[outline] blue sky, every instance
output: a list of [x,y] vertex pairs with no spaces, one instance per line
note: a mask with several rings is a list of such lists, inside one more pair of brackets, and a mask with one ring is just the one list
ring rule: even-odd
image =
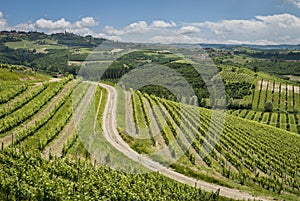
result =
[[116,0],[97,0],[78,1],[74,0],[60,1],[56,0],[48,1],[44,0],[32,1],[0,0],[0,30],[32,30],[43,31],[47,33],[60,32],[65,30],[84,35],[90,34],[99,37],[105,37],[111,39],[125,41],[148,42],[200,42],[223,43],[254,43],[259,44],[300,43],[300,0],[186,0],[130,0],[126,1]]

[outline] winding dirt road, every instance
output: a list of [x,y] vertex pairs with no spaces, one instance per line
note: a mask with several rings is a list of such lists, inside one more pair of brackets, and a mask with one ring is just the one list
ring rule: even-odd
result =
[[199,188],[209,192],[220,190],[220,195],[225,197],[242,200],[261,200],[265,201],[270,199],[254,196],[249,194],[249,193],[238,190],[216,185],[206,182],[197,180],[183,175],[163,166],[159,163],[154,161],[143,155],[138,154],[137,152],[130,148],[128,144],[120,137],[116,128],[117,127],[116,118],[117,96],[117,92],[115,88],[104,84],[99,84],[103,87],[108,91],[108,97],[105,109],[103,115],[103,127],[104,135],[108,142],[112,144],[114,147],[124,154],[129,158],[141,164],[147,168],[153,171],[158,171],[162,174],[170,178],[178,181],[184,183],[194,186],[196,183]]

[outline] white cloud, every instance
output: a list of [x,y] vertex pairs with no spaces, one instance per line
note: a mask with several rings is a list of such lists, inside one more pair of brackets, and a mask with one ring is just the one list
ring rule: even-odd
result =
[[193,26],[184,26],[179,29],[179,33],[184,34],[189,34],[198,33],[202,30],[200,28]]
[[113,28],[115,27],[110,26],[106,26],[103,28],[103,32],[108,35],[121,35],[125,32],[124,31]]
[[103,32],[111,37],[116,36],[122,40],[120,41],[143,42],[158,42],[162,43],[173,42],[208,43],[220,43],[243,44],[279,44],[283,43],[296,44],[300,43],[300,18],[290,14],[277,14],[279,15],[257,16],[255,18],[247,20],[240,19],[230,20],[224,20],[216,22],[210,21],[194,23],[186,23],[179,27],[163,21],[154,21],[149,25],[144,21],[133,23],[123,28],[119,29],[110,26],[106,26],[103,30]]
[[113,40],[136,42],[183,43],[208,43],[253,44],[300,44],[300,18],[294,15],[288,14],[282,14],[263,16],[257,16],[252,19],[240,19],[202,22],[177,24],[173,21],[168,22],[161,20],[154,21],[148,24],[146,21],[138,21],[120,28],[116,28],[108,25],[103,28],[102,32],[98,33],[92,30],[99,24],[93,17],[84,17],[74,22],[69,21],[64,18],[58,20],[54,20],[41,18],[33,22],[26,22],[11,26],[8,25],[4,15],[0,10],[0,30],[42,31],[48,33],[62,32],[66,31],[81,35],[91,35],[97,37],[102,37]]
[[4,19],[4,16],[2,12],[0,10],[0,30],[6,30],[8,27],[6,19]]
[[188,36],[175,34],[171,32],[170,31],[169,36],[155,36],[150,39],[151,42],[158,43],[166,44],[177,43],[194,43],[198,42]]
[[36,26],[36,27],[44,29],[53,30],[65,29],[71,27],[71,23],[67,21],[63,18],[60,18],[62,19],[55,21],[51,20],[47,20],[42,18],[38,20],[37,20],[35,24]]
[[157,21],[153,21],[150,25],[148,23],[144,21],[140,21],[132,23],[120,29],[117,29],[112,26],[105,26],[102,30],[104,34],[106,34],[110,36],[118,36],[118,38],[123,38],[120,36],[126,36],[126,38],[130,38],[130,34],[132,37],[136,37],[139,35],[145,35],[145,36],[149,35],[153,35],[154,32],[159,32],[163,30],[167,30],[167,29],[176,27],[176,24],[173,22],[167,22],[160,20],[155,20]]
[[94,37],[103,38],[110,40],[117,41],[122,41],[122,38],[118,36],[114,36],[108,35],[104,33],[100,33],[93,35]]
[[257,16],[253,19],[245,20],[224,20],[217,22],[211,22],[209,21],[201,23],[191,23],[190,25],[196,26],[201,28],[201,33],[205,35],[208,39],[216,40],[221,42],[232,41],[245,41],[251,43],[262,43],[263,40],[265,44],[266,43],[283,43],[296,44],[300,42],[300,18],[296,16],[289,14],[280,14],[276,15],[262,16]]
[[29,22],[27,23],[23,23],[16,25],[11,28],[12,30],[25,31],[31,31],[36,30],[36,29],[35,25]]
[[97,26],[99,23],[92,17],[85,17],[83,18],[79,21],[75,22],[75,25],[78,27],[88,27]]
[[289,14],[279,14],[281,15],[263,16],[257,16],[256,18],[260,20],[269,25],[274,26],[278,26],[284,28],[300,28],[300,18],[297,17],[293,15]]
[[37,29],[41,29],[46,30],[50,32],[55,32],[62,31],[60,32],[67,30],[67,31],[71,31],[78,34],[82,34],[86,35],[94,32],[87,27],[90,27],[97,26],[98,22],[92,17],[85,17],[73,23],[62,18],[56,21],[45,19],[42,18],[37,20],[35,23],[31,24],[26,24],[30,27],[34,26]]
[[300,0],[291,0],[293,4],[299,8],[300,8]]
[[292,4],[300,9],[300,0],[280,0],[286,3],[288,3]]
[[138,21],[140,22],[136,22],[129,25],[124,29],[125,33],[145,33],[148,29],[148,24],[144,21]]
[[150,26],[150,27],[157,28],[170,28],[175,27],[177,26],[175,22],[171,21],[172,22],[167,22],[160,20],[155,20],[157,21],[153,21],[151,25]]
[[[97,32],[96,34],[90,27],[97,26],[98,22],[92,17],[84,17],[77,21],[73,22],[73,23],[62,18],[56,21],[51,20],[42,18],[39,19],[34,22],[28,22],[15,25],[6,29],[10,29],[24,31],[32,31],[34,30],[39,31],[43,31],[47,33],[51,33],[62,32],[66,31],[81,35],[90,35],[97,36]],[[1,27],[1,17],[0,19],[0,29]]]
[[199,26],[202,27],[210,29],[214,34],[221,35],[235,33],[240,33],[244,31],[250,32],[257,31],[263,31],[266,27],[265,23],[261,22],[263,21],[251,20],[222,20],[224,21],[216,22],[208,22],[200,23]]

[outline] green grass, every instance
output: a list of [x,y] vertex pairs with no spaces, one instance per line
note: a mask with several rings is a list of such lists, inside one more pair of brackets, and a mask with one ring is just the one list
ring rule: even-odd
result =
[[264,105],[266,101],[266,96],[267,90],[261,90],[259,104],[258,103],[258,108],[262,110],[264,109]]
[[45,41],[47,43],[43,44],[38,44],[35,42],[24,40],[20,41],[14,42],[7,42],[4,44],[10,48],[15,49],[27,49],[34,50],[34,49],[38,52],[45,53],[47,49],[66,49],[66,47],[61,45],[57,45],[57,42],[49,40]]
[[261,118],[262,114],[263,113],[259,111],[257,112],[256,113],[253,119],[253,120],[259,122]]
[[74,54],[88,54],[92,53],[92,49],[88,48],[75,48],[77,49],[73,49],[70,51]]
[[287,128],[286,115],[285,113],[284,113],[280,113],[280,128],[284,130],[288,129]]
[[242,118],[246,118],[244,117],[246,116],[248,111],[246,110],[242,110],[239,114],[238,116]]
[[232,112],[231,115],[238,116],[239,116],[239,115],[241,111],[240,110],[236,110]]
[[270,125],[275,126],[277,126],[278,113],[275,113],[275,112],[271,114],[271,118]]
[[254,118],[256,112],[254,111],[249,111],[245,118],[251,120]]
[[278,105],[279,101],[279,93],[278,92],[274,92],[273,103],[274,109],[280,108],[279,107],[279,103]]
[[264,114],[263,112],[263,116],[261,122],[261,123],[266,124],[268,123],[268,121],[270,113],[266,112]]
[[281,111],[286,111],[286,89],[285,84],[281,84],[280,95],[280,105],[279,107]]
[[24,84],[25,80],[28,84],[32,83],[37,82],[47,81],[46,80],[50,79],[50,77],[46,75],[39,74],[33,71],[24,69],[25,70],[11,70],[0,68],[0,82],[7,81],[16,81],[20,83],[20,84]]
[[294,108],[294,105],[293,100],[294,102],[293,97],[293,91],[292,90],[288,90],[288,97],[287,102],[288,100],[287,105],[287,111],[289,112],[293,112]]
[[296,133],[298,133],[297,125],[294,125],[290,124],[290,131]]
[[268,89],[267,94],[266,101],[268,101],[272,102],[273,100],[273,92],[272,94],[273,90],[273,81],[269,81]]
[[252,103],[252,107],[253,109],[257,109],[259,104],[259,99],[260,89],[259,91],[257,87],[255,88],[257,88],[254,92],[253,102]]
[[[202,108],[198,108],[190,106],[184,106],[178,110],[178,103],[164,100],[151,96],[153,100],[160,104],[160,108],[164,106],[176,124],[179,125],[181,130],[187,138],[193,138],[193,145],[186,154],[182,155],[181,158],[171,165],[175,170],[187,175],[222,185],[232,186],[257,192],[283,198],[287,195],[282,196],[262,188],[257,186],[253,181],[257,181],[255,171],[250,167],[257,167],[262,173],[257,177],[262,178],[268,177],[269,166],[272,162],[272,166],[276,170],[282,168],[279,164],[287,159],[281,159],[288,157],[283,150],[295,153],[289,155],[294,158],[300,150],[296,145],[300,138],[299,136],[283,130],[256,122],[245,120],[234,116],[246,112],[255,114],[256,121],[268,122],[271,114],[271,122],[277,123],[276,117],[277,113],[265,113],[258,111],[236,110],[230,115],[228,115],[224,126],[214,122],[210,123],[209,119],[212,111]],[[151,143],[145,141],[137,140],[127,136],[123,133],[123,137],[129,143],[131,147],[141,153],[150,153],[155,150]],[[175,137],[177,132],[172,130],[173,124],[169,122],[163,127],[166,137],[169,142],[173,142],[171,147],[181,146],[178,139],[183,137]],[[212,152],[194,163],[189,157],[191,153],[195,156],[201,156],[206,153],[206,149],[200,146],[203,142],[208,143],[207,148],[212,143],[215,145]],[[218,141],[214,141],[211,134],[207,131],[210,127],[216,134],[219,129],[223,131]],[[272,174],[272,184],[275,191],[278,187],[278,182],[274,180]],[[241,170],[248,178],[241,181]],[[197,123],[198,110],[200,113],[201,124]],[[159,161],[164,160],[160,157],[156,156],[151,158]],[[297,193],[290,187],[286,188],[288,192]],[[295,165],[299,159],[288,160]],[[180,122],[176,120],[176,115],[181,114]],[[286,200],[293,200],[292,196],[288,197]],[[292,165],[288,165],[291,174]],[[197,149],[197,142],[201,142]],[[227,179],[227,175],[226,171],[230,173]],[[286,116],[281,115],[281,118],[286,118]],[[192,128],[191,132],[187,131]],[[210,164],[207,160],[211,160]]]
[[117,112],[116,116],[118,127],[125,131],[126,128],[126,115],[125,117],[126,111],[126,103],[124,89],[120,88],[122,87],[117,86],[118,99],[117,104]]
[[[297,87],[294,88],[295,90],[294,96],[295,100],[295,109],[298,111],[300,111],[300,90],[299,89],[300,87],[295,88]],[[296,90],[297,89],[299,90]]]
[[132,103],[136,109],[135,113],[136,117],[135,116],[136,120],[137,126],[142,129],[146,129],[146,124],[143,112],[141,107],[141,103],[139,98],[137,94],[135,93],[133,93],[132,96],[132,102],[134,103]]

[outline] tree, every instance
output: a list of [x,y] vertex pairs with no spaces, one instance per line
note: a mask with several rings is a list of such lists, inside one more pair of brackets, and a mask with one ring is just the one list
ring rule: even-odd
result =
[[272,112],[273,110],[273,103],[271,101],[267,101],[266,103],[265,101],[264,107],[264,111],[267,112]]
[[254,65],[253,70],[256,74],[258,72],[258,68],[259,67],[255,66]]

